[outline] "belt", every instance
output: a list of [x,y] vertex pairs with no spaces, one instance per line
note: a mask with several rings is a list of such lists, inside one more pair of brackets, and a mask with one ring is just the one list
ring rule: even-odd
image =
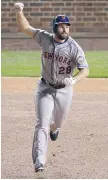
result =
[[[55,89],[60,89],[65,87],[65,84],[56,84],[48,83],[49,85]],[[41,78],[41,81],[46,84],[47,84],[47,81],[43,78]]]

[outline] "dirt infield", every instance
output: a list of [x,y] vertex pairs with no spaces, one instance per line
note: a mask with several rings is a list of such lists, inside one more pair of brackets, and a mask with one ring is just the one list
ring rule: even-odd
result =
[[58,140],[55,142],[51,142],[49,138],[48,158],[47,163],[45,167],[45,171],[42,173],[34,173],[31,155],[31,151],[33,135],[34,131],[35,120],[34,101],[34,96],[37,80],[37,78],[12,78],[2,77],[1,80],[2,90],[1,101],[2,105],[1,110],[1,119],[2,117],[1,126],[1,179],[36,179],[40,178],[49,179],[108,179],[108,79],[86,79],[79,83],[74,86],[74,92],[73,101],[68,118],[62,127],[60,133]]

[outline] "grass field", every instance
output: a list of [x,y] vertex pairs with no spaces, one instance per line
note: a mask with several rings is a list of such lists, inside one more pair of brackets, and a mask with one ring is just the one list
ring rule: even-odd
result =
[[[2,76],[20,76],[24,77],[29,76],[33,77],[42,75],[41,74],[41,52],[39,51],[2,51],[1,54],[1,70]],[[108,78],[108,51],[88,51],[90,52],[85,52],[87,61],[88,61],[90,72],[90,73],[89,77],[102,78]]]

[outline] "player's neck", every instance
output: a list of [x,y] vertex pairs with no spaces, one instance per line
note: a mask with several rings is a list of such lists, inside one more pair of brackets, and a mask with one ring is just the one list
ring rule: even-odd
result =
[[66,41],[66,39],[63,40],[59,39],[55,34],[54,36],[54,40],[59,43],[62,43]]

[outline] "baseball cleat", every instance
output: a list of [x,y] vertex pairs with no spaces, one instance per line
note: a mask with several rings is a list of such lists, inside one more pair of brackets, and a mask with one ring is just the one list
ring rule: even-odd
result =
[[44,170],[44,168],[42,164],[35,165],[35,166],[34,170],[35,168],[35,172],[39,172]]
[[59,131],[58,129],[55,131],[54,132],[50,131],[50,137],[52,141],[56,141],[58,137]]

